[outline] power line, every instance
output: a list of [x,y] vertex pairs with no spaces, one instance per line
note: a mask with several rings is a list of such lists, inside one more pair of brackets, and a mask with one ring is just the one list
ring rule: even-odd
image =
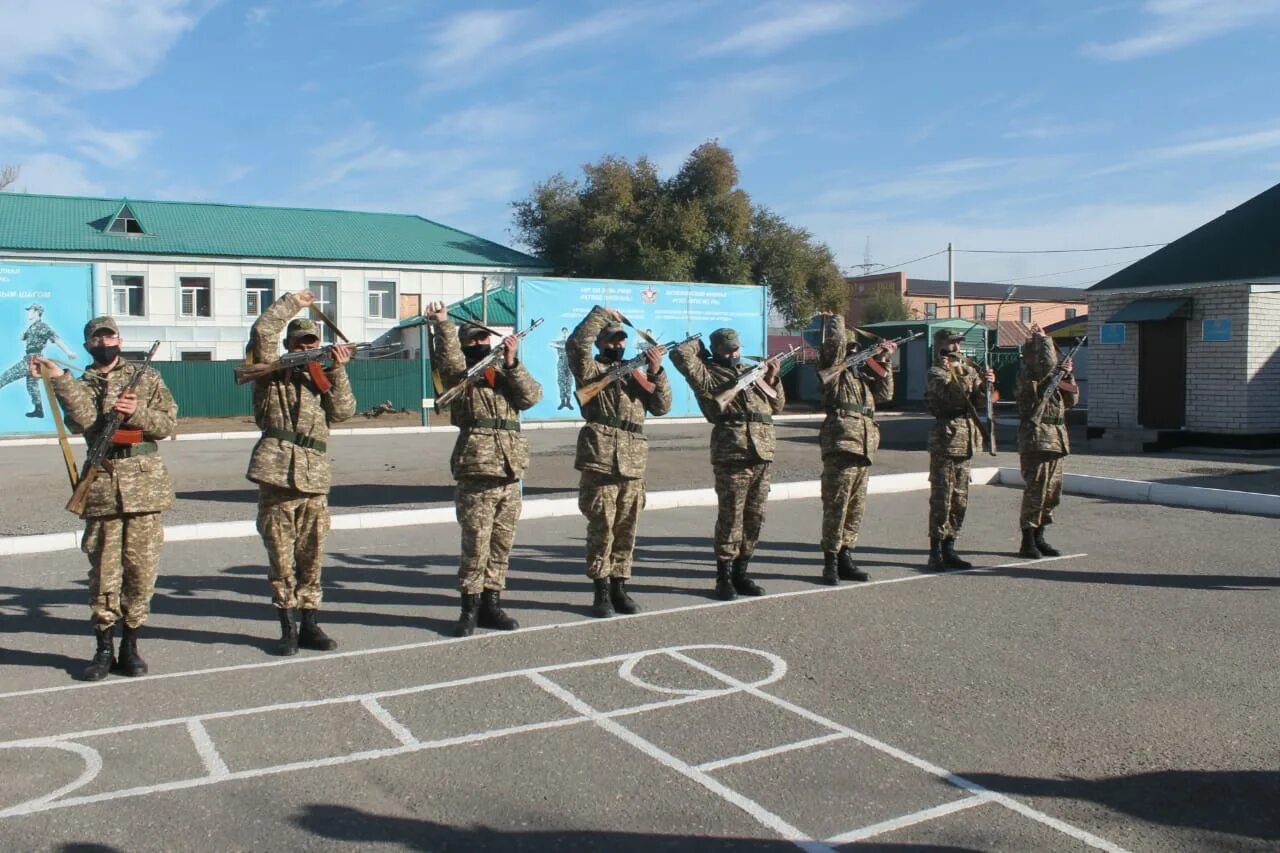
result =
[[887,265],[877,264],[887,270],[892,269],[896,269],[908,265],[943,254],[947,252],[946,247],[933,253],[904,262],[891,265]]
[[1167,243],[1154,243],[1152,244],[1139,244],[1123,246],[1085,248],[1075,249],[1027,250],[999,250],[977,249],[954,249],[955,252],[997,254],[1046,254],[1095,252],[1157,247],[1162,247],[1168,245]]
[[1106,268],[1129,263],[1131,262],[1126,260],[1100,265],[1080,268],[1076,268],[1055,272],[1024,276],[1006,280],[998,280],[986,283],[1003,284],[1015,284],[1025,280],[1063,275],[1074,272],[1086,271]]

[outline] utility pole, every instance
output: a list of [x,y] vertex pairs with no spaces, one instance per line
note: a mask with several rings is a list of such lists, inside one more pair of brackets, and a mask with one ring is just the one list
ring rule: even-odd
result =
[[954,264],[954,255],[952,245],[949,241],[947,249],[948,265],[948,318],[951,319],[955,317],[955,287]]
[[488,276],[482,276],[481,289],[482,302],[481,309],[481,323],[486,326],[489,324],[488,315]]

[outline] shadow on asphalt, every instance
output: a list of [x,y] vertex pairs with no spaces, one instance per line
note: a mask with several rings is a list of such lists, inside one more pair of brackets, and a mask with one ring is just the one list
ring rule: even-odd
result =
[[1093,569],[1076,571],[1047,565],[1022,566],[1017,569],[990,569],[981,574],[987,577],[1006,577],[1029,580],[1075,583],[1126,585],[1144,587],[1220,591],[1248,591],[1262,589],[1280,588],[1280,577],[1250,576],[1219,574],[1177,574],[1122,572]]
[[[454,485],[415,485],[370,483],[366,484],[333,485],[329,494],[329,507],[347,508],[383,506],[393,504],[411,504],[452,503],[454,499]],[[176,492],[176,498],[185,501],[248,504],[256,506],[259,492],[256,488],[190,491]],[[576,496],[576,489],[567,492],[564,488],[526,485],[523,490],[524,497],[533,497],[557,494],[565,496]]]

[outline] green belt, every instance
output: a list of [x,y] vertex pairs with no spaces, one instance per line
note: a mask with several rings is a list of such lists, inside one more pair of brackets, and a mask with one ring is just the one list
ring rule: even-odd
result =
[[155,442],[149,441],[145,441],[130,445],[114,445],[107,453],[107,458],[112,459],[122,459],[137,456],[154,454],[158,452],[158,448]]
[[606,416],[594,416],[587,418],[588,422],[615,428],[632,433],[643,434],[643,425],[638,423],[621,419],[616,417]]
[[476,418],[469,426],[473,428],[477,427],[521,432],[521,425],[519,421],[485,418]]
[[834,406],[826,408],[829,414],[844,415],[862,415],[874,419],[875,415],[875,411],[872,407],[866,406]]
[[263,437],[273,438],[292,443],[301,447],[318,451],[323,453],[327,451],[327,446],[325,442],[293,432],[274,428],[268,428],[263,431]]
[[743,413],[732,413],[721,415],[716,419],[716,423],[753,422],[759,423],[772,424],[773,420],[771,415],[753,412],[745,412]]
[[1040,424],[1053,425],[1063,425],[1064,421],[1062,417],[1044,416],[1040,420]]

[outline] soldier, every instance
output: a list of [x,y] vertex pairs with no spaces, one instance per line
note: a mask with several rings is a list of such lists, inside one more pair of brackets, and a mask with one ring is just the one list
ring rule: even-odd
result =
[[[646,412],[659,417],[671,410],[671,387],[662,366],[663,348],[654,346],[645,351],[648,369],[635,371],[631,377],[613,383],[581,407],[586,422],[578,434],[575,468],[580,471],[579,508],[588,521],[586,544],[587,575],[594,583],[593,615],[606,618],[614,613],[635,614],[639,609],[625,588],[630,578],[638,518],[645,501],[645,474],[648,446],[643,430]],[[618,311],[595,306],[567,339],[569,363],[579,387],[595,380],[624,358],[627,334]],[[593,341],[599,353],[593,357],[590,347]]]
[[[93,444],[102,432],[104,417],[113,410],[123,417],[103,468],[90,487],[82,517],[86,523],[81,548],[89,556],[89,596],[98,649],[82,676],[85,681],[102,680],[110,671],[132,677],[146,674],[149,669],[137,649],[137,634],[148,617],[164,534],[160,514],[174,504],[174,490],[155,441],[171,436],[176,428],[177,406],[159,373],[148,368],[130,393],[123,390],[142,367],[120,359],[121,338],[114,318],[104,316],[93,319],[84,327],[85,347],[94,361],[78,380],[39,354],[31,357],[30,375],[34,377],[46,370],[69,429]],[[124,623],[118,659],[113,650],[115,624]]]
[[927,377],[926,404],[935,421],[928,440],[930,459],[929,570],[970,569],[972,564],[962,559],[955,551],[955,542],[962,527],[967,506],[971,459],[981,446],[982,437],[976,409],[985,406],[985,382],[994,382],[994,374],[989,368],[981,373],[959,350],[963,334],[942,328],[933,335],[935,359]]
[[[458,587],[461,594],[461,612],[453,634],[460,637],[471,636],[476,626],[501,630],[515,630],[519,624],[501,609],[500,602],[521,505],[520,481],[529,467],[528,443],[520,433],[519,414],[541,400],[542,389],[517,358],[518,338],[511,334],[501,340],[503,356],[496,367],[488,369],[481,380],[473,383],[449,406],[451,423],[460,429],[450,462],[451,471],[457,483],[455,494],[456,515],[462,531]],[[464,322],[456,332],[441,301],[428,306],[428,316],[436,322],[435,356],[445,383],[449,388],[464,380],[467,370],[491,353],[490,332]]]
[[738,595],[761,596],[764,590],[748,577],[749,564],[762,526],[769,489],[769,470],[774,455],[775,439],[772,415],[781,412],[785,404],[778,359],[770,359],[762,381],[739,393],[723,411],[712,396],[715,391],[736,380],[741,373],[739,336],[733,328],[720,328],[710,335],[711,352],[705,355],[698,340],[689,341],[672,351],[672,362],[686,378],[706,419],[713,424],[710,447],[719,507],[715,529],[716,573],[715,593],[721,600],[732,600]]
[[[322,597],[321,576],[325,541],[331,525],[327,499],[331,481],[330,461],[326,455],[330,424],[345,421],[356,412],[356,402],[345,368],[353,352],[350,344],[340,344],[332,348],[333,366],[324,370],[319,361],[271,374],[253,384],[253,403],[256,423],[263,433],[252,452],[246,477],[259,486],[257,526],[267,551],[273,604],[281,625],[280,656],[294,656],[300,647],[321,651],[333,650],[338,645],[317,624]],[[250,340],[252,358],[255,363],[268,363],[279,359],[279,335],[287,320],[314,302],[315,295],[306,290],[285,294],[258,317],[252,328]],[[285,348],[290,352],[320,349],[320,327],[306,317],[290,320],[285,331]],[[295,624],[292,610],[299,609],[300,625]]]
[[[823,512],[821,543],[824,561],[822,580],[829,585],[838,585],[840,580],[867,581],[870,576],[858,567],[852,557],[864,513],[870,467],[880,439],[875,417],[875,404],[892,398],[894,390],[893,372],[885,364],[897,344],[889,341],[878,347],[875,366],[865,366],[859,371],[842,370],[836,379],[823,385],[824,406],[827,414],[820,432],[820,443],[823,466],[821,485]],[[823,334],[819,363],[820,370],[836,366],[858,349],[856,343],[847,332],[843,315],[823,315]]]
[[562,327],[560,338],[552,342],[550,346],[556,350],[557,362],[557,383],[559,395],[559,404],[556,411],[564,409],[573,410],[572,392],[573,388],[573,374],[570,367],[569,356],[566,348],[569,331],[567,327]]
[[[1059,556],[1060,552],[1045,541],[1045,526],[1053,522],[1053,511],[1060,503],[1064,462],[1070,450],[1066,413],[1077,401],[1078,389],[1074,382],[1072,359],[1066,359],[1059,365],[1054,343],[1036,323],[1031,328],[1032,335],[1022,346],[1016,396],[1019,414],[1018,448],[1024,488],[1020,514],[1021,542],[1019,556],[1034,559]],[[1062,378],[1056,390],[1048,400],[1038,420],[1033,417],[1046,383],[1054,372],[1059,367]]]
[[54,329],[43,320],[44,306],[38,303],[31,303],[26,308],[28,325],[21,335],[25,353],[22,359],[11,366],[0,375],[0,388],[24,377],[27,392],[32,404],[32,410],[24,415],[29,418],[43,418],[44,414],[39,388],[38,374],[32,373],[29,366],[32,357],[42,355],[45,348],[49,343],[55,344],[66,356],[68,360],[75,361],[77,357]]

